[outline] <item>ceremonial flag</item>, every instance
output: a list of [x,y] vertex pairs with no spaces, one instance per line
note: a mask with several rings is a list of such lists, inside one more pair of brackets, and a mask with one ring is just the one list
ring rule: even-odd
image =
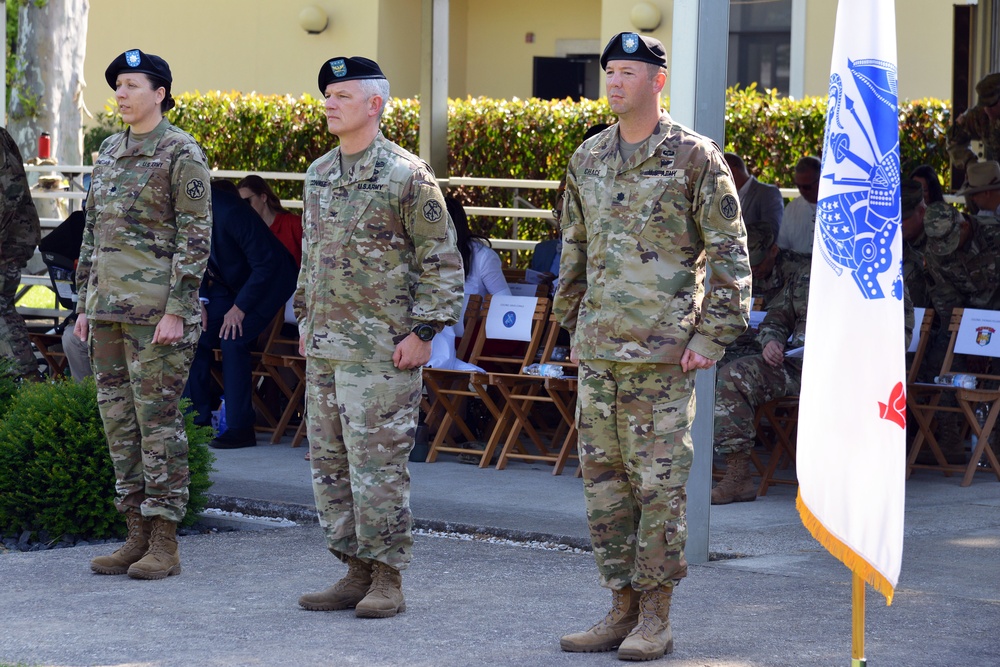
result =
[[837,13],[813,250],[797,442],[798,509],[804,525],[827,550],[891,601],[900,570],[903,539],[905,475],[905,357],[900,222],[900,176],[894,0],[840,0]]

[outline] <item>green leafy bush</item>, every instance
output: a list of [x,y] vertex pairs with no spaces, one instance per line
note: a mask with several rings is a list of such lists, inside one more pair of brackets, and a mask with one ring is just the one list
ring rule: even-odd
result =
[[[115,479],[96,397],[96,387],[91,377],[84,382],[60,381],[24,385],[19,389],[0,425],[0,534],[29,530],[36,533],[44,531],[54,540],[68,534],[97,539],[124,535],[126,524],[113,505]],[[197,515],[206,505],[213,457],[206,444],[212,436],[211,428],[193,426],[193,417],[188,416],[186,426],[190,445],[189,460],[191,476],[188,512],[182,525],[190,525],[197,520]]]
[[[563,178],[568,160],[592,124],[615,121],[606,100],[491,99],[482,97],[450,100],[448,116],[449,171],[452,176],[556,180]],[[214,168],[255,171],[304,172],[310,163],[336,145],[336,139],[327,134],[321,100],[306,94],[300,97],[211,92],[203,95],[182,94],[168,118],[198,139]],[[792,167],[803,155],[819,155],[822,146],[826,106],[826,97],[787,98],[751,87],[727,90],[725,149],[740,153],[759,180],[793,188]],[[928,163],[942,176],[947,176],[946,130],[950,122],[950,106],[946,101],[927,99],[899,103],[901,162],[904,174],[919,164]],[[413,152],[418,152],[420,102],[412,99],[393,99],[384,114],[382,128],[387,137]],[[456,188],[451,192],[466,205],[509,206],[513,195],[509,188]],[[87,152],[98,149],[101,139],[121,127],[117,113],[109,105],[99,117],[99,125],[87,132]],[[511,237],[512,219],[472,218],[474,230],[495,237]],[[538,218],[518,221],[518,238],[540,240],[548,237],[548,224]],[[527,190],[517,194],[544,210],[555,206],[555,190]],[[274,184],[281,198],[301,198],[301,183],[287,181]]]

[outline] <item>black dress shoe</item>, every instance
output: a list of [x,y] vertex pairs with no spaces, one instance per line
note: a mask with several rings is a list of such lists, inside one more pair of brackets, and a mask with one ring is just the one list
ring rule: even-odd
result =
[[210,442],[209,447],[217,449],[232,449],[250,447],[257,445],[255,430],[251,427],[247,428],[237,429],[230,428]]

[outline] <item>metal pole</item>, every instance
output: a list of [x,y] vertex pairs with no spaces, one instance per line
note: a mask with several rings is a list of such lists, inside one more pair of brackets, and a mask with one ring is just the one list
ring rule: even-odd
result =
[[423,0],[422,6],[421,91],[419,155],[431,166],[438,178],[448,177],[447,123],[448,119],[448,66],[449,44],[448,36],[449,24],[449,0]]
[[[727,62],[728,40],[719,37],[728,34],[729,16],[729,0],[675,0],[674,4],[670,74],[670,114],[675,120],[716,141],[719,146],[724,146],[724,131],[726,68],[718,65]],[[696,414],[692,432],[695,452],[693,465],[687,486],[687,509],[688,537],[685,549],[686,559],[693,564],[707,562],[709,555],[710,499],[714,426],[715,369],[698,372],[696,382]]]

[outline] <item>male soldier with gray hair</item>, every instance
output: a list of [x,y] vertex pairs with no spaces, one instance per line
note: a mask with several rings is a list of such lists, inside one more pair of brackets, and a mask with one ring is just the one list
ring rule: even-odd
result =
[[569,652],[617,651],[621,660],[650,660],[673,650],[669,611],[673,586],[686,575],[686,483],[694,452],[689,431],[694,414],[693,392],[696,369],[712,367],[747,325],[750,295],[750,269],[737,192],[721,150],[710,140],[674,122],[660,107],[660,95],[666,81],[666,55],[661,41],[630,32],[612,37],[601,57],[609,103],[620,122],[581,144],[570,160],[561,222],[564,245],[553,312],[572,336],[572,359],[579,362],[579,451],[591,537],[602,585],[613,591],[612,610],[588,631],[563,636],[560,647]]
[[21,275],[21,270],[31,258],[40,239],[40,228],[38,215],[31,196],[24,169],[21,155],[14,141],[5,128],[0,128],[0,193],[3,202],[0,211],[0,358],[13,361],[12,372],[19,376],[34,379],[38,377],[38,363],[32,351],[25,322],[15,309],[15,298]]
[[322,64],[317,80],[324,96],[328,131],[338,137],[341,144],[309,166],[304,189],[303,255],[296,296],[301,352],[306,358],[308,430],[315,500],[330,552],[349,566],[347,575],[327,590],[302,596],[298,604],[312,611],[354,608],[358,617],[387,618],[405,610],[400,573],[410,563],[412,544],[407,461],[414,442],[422,376],[420,367],[429,360],[434,335],[458,320],[463,300],[464,274],[455,231],[429,165],[385,138],[378,128],[389,93],[389,84],[376,62],[363,57],[337,57]]

